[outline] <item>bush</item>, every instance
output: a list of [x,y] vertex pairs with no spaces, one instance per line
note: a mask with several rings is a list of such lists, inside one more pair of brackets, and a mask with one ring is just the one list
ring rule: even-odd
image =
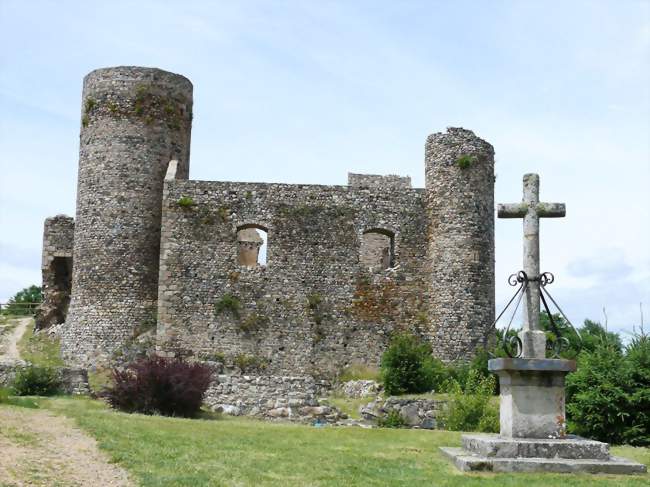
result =
[[567,411],[569,430],[573,433],[598,440],[616,444],[625,443],[640,446],[650,445],[650,342],[647,336],[642,334],[635,337],[625,351],[621,350],[614,341],[608,340],[601,341],[592,352],[584,351],[579,355],[577,371],[567,376]]
[[623,434],[625,443],[637,446],[650,446],[650,336],[642,334],[635,337],[626,350],[626,357],[630,367],[632,389],[629,395],[629,403],[631,414],[631,425]]
[[170,359],[159,357],[148,357],[132,363],[122,370],[113,369],[112,374],[113,385],[105,390],[104,394],[111,406],[122,411],[131,413],[136,412],[146,414],[159,414],[167,416],[193,417],[199,412],[204,395],[211,381],[212,375],[210,368],[200,363],[189,364],[182,359]]
[[464,362],[447,365],[446,370],[447,377],[443,385],[442,384],[439,392],[455,392],[457,386],[460,387],[461,392],[470,392],[474,384],[470,381],[475,381],[477,377],[480,379],[492,376],[488,369],[488,361],[491,355],[484,349],[480,349],[470,362]]
[[499,432],[499,414],[498,407],[492,401],[496,382],[494,376],[482,376],[476,369],[470,369],[464,391],[459,382],[452,385],[451,397],[446,408],[442,413],[439,419],[445,429],[456,431],[466,431]]
[[389,347],[381,357],[381,375],[386,393],[390,395],[398,395],[408,393],[417,393],[428,392],[441,385],[447,379],[447,371],[445,365],[439,360],[433,357],[431,347],[428,343],[423,343],[411,334],[403,333],[393,337]]
[[19,371],[16,376],[13,383],[13,389],[16,395],[22,396],[35,395],[46,396],[53,395],[58,393],[61,385],[59,373],[56,369],[48,367],[29,366]]
[[394,410],[390,410],[385,417],[379,417],[377,420],[377,426],[385,428],[401,428],[407,425],[405,420],[398,411]]

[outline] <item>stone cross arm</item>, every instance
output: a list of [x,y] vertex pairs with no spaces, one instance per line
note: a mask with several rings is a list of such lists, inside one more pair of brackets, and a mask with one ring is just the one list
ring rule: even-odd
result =
[[[523,202],[522,203],[506,204],[498,204],[498,218],[524,218],[528,212],[530,203]],[[566,214],[566,207],[564,203],[546,203],[538,202],[534,205],[534,209],[538,217],[564,217]]]

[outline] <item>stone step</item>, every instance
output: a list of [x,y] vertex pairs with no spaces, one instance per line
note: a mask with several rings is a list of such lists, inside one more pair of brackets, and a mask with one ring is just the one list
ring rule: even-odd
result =
[[502,437],[496,434],[463,434],[462,439],[462,445],[464,449],[471,453],[490,458],[516,458],[520,457],[527,458],[550,458],[608,460],[610,456],[608,444],[571,435],[561,439],[535,439]]
[[605,474],[642,474],[648,471],[646,466],[626,459],[612,456],[608,460],[590,459],[537,458],[509,458],[489,457],[473,454],[461,448],[447,447],[440,447],[441,451],[454,461],[457,468],[462,471],[520,472],[578,473]]

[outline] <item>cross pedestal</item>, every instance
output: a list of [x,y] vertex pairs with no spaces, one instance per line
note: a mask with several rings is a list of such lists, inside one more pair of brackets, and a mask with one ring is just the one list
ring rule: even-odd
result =
[[488,369],[498,375],[500,386],[500,435],[476,434],[462,436],[463,448],[441,448],[443,452],[452,458],[459,469],[516,472],[544,471],[552,472],[629,473],[642,473],[646,471],[645,465],[610,456],[608,444],[566,435],[565,402],[565,375],[577,368],[574,360],[546,359],[546,336],[539,323],[540,299],[539,218],[565,216],[565,205],[560,203],[540,203],[539,198],[539,177],[535,174],[525,174],[523,180],[524,194],[522,203],[498,205],[499,218],[523,218],[524,240],[524,271],[528,278],[524,303],[524,326],[519,335],[522,343],[522,358],[499,358],[488,361]]

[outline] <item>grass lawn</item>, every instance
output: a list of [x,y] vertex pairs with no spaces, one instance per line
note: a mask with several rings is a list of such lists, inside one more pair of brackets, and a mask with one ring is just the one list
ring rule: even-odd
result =
[[[650,486],[650,475],[640,477],[543,474],[461,474],[438,451],[438,446],[460,446],[460,433],[441,431],[344,428],[316,428],[309,426],[267,423],[248,419],[225,418],[216,420],[193,420],[123,414],[108,409],[103,403],[85,398],[58,397],[38,400],[42,408],[73,418],[80,427],[94,436],[113,460],[128,470],[142,486],[454,486],[590,486]],[[650,465],[650,448],[619,447],[613,449],[614,454],[629,457]]]

